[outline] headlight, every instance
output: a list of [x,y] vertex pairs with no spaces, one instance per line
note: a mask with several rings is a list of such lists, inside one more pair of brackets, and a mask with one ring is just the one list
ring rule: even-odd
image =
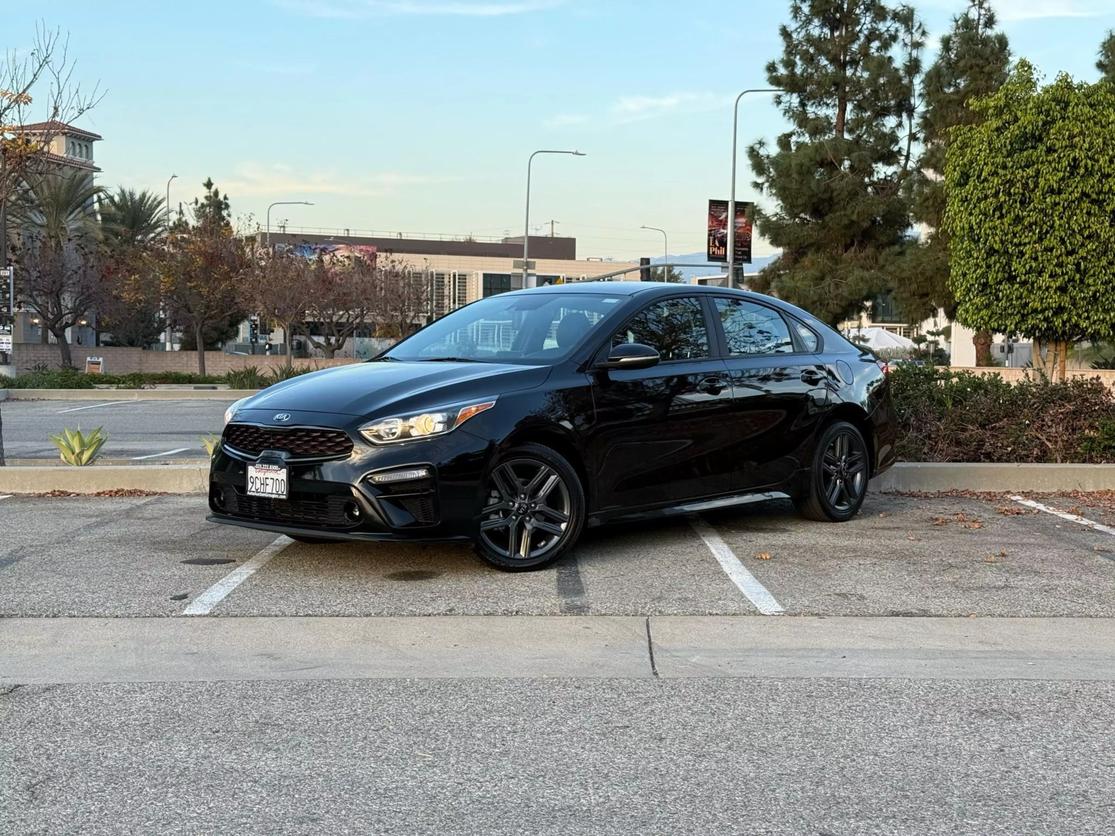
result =
[[445,434],[457,428],[471,418],[493,407],[497,399],[492,399],[481,402],[432,410],[410,415],[387,418],[361,426],[360,432],[368,440],[376,444],[383,444],[428,438]]
[[236,401],[227,408],[224,413],[224,424],[227,425],[235,415],[241,406],[249,398],[243,398]]

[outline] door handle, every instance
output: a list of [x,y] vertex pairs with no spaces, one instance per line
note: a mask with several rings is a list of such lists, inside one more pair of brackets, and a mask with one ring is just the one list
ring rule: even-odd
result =
[[820,372],[815,369],[808,368],[803,370],[800,375],[800,379],[804,382],[810,385],[816,385],[821,383],[825,378]]
[[723,391],[726,386],[726,382],[723,377],[713,376],[702,379],[697,385],[697,390],[701,392],[716,395]]

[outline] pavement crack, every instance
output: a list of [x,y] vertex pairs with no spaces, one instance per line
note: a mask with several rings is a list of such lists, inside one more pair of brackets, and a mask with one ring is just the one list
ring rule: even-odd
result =
[[657,669],[653,646],[653,641],[651,631],[650,618],[646,616],[645,625],[647,640],[648,655],[652,674],[654,678],[659,678],[659,673]]
[[13,684],[13,685],[4,687],[0,687],[0,697],[12,695],[16,691],[24,687],[24,684]]

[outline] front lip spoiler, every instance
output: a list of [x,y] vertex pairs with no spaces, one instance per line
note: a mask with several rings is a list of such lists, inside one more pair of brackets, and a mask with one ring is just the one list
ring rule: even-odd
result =
[[398,542],[459,542],[470,540],[467,536],[452,536],[430,537],[402,535],[392,532],[342,532],[305,528],[237,518],[230,516],[209,513],[206,521],[287,535],[297,535],[312,538],[334,540],[341,542],[347,541]]

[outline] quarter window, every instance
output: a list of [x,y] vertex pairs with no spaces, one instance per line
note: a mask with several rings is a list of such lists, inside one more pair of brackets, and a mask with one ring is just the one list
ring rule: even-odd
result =
[[787,324],[778,311],[747,301],[722,298],[716,298],[716,306],[724,331],[729,353],[736,356],[745,355],[794,353],[795,348]]
[[641,343],[655,348],[663,361],[706,358],[710,355],[708,333],[702,305],[694,296],[669,299],[654,303],[630,320],[625,327],[615,334],[612,341],[612,346],[628,343]]

